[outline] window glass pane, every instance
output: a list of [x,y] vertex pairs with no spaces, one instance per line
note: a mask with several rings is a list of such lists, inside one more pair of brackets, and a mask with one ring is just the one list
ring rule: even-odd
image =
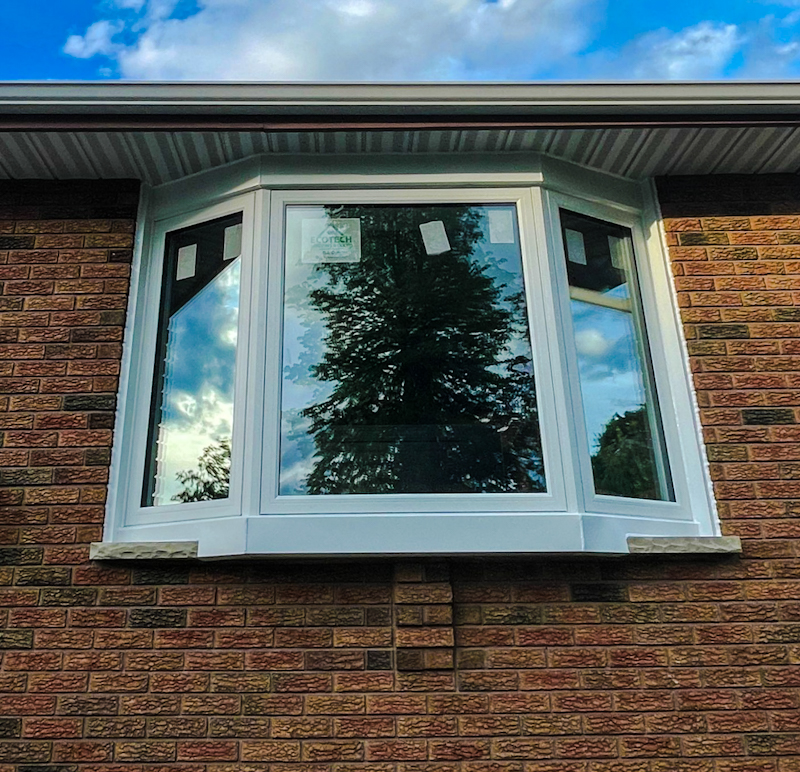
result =
[[545,485],[516,213],[513,205],[288,206],[286,217],[280,480],[281,495],[421,493],[542,492]]
[[572,317],[579,371],[585,424],[589,440],[595,489],[598,494],[647,499],[672,499],[649,357],[636,290],[630,229],[562,210],[561,220],[566,257]]
[[240,240],[242,217],[242,213],[166,234],[165,265],[151,415],[143,506],[227,498],[229,488],[239,297],[240,257],[238,244],[232,249],[231,238]]

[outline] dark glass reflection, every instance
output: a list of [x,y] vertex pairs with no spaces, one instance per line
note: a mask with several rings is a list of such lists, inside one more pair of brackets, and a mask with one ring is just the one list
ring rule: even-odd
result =
[[635,280],[631,234],[627,228],[562,210],[561,219],[570,292],[570,300],[586,428],[589,439],[595,490],[600,494],[646,499],[672,499],[650,364],[638,301],[633,285]]
[[545,485],[516,214],[513,206],[289,206],[286,224],[280,494],[542,492]]
[[148,454],[142,506],[159,506],[172,503],[227,498],[229,489],[234,386],[238,315],[242,214],[238,214],[170,233],[166,237],[164,274],[148,445]]

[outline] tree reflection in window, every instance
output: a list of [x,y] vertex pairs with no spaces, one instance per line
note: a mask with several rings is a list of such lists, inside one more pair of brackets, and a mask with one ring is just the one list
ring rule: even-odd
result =
[[204,448],[195,468],[177,472],[176,477],[181,486],[181,490],[172,496],[172,501],[187,502],[192,502],[226,498],[229,491],[229,487],[231,456],[231,446],[229,438],[222,438],[217,442]]
[[[513,206],[402,206],[289,207],[287,214],[286,279],[284,318],[284,376],[282,402],[281,494],[312,494],[538,492],[546,490],[516,218]],[[361,253],[339,262],[303,262],[302,221],[325,218],[334,223],[354,219],[360,223]],[[446,239],[444,251],[426,248],[419,228],[427,223],[441,223]],[[487,235],[489,210],[504,210],[509,229],[493,242]]]
[[597,448],[591,458],[593,474],[597,491],[603,493],[624,491],[624,495],[634,498],[647,499],[659,499],[658,484],[652,459],[652,446],[647,408],[643,405],[637,409],[614,415],[607,423],[597,439]]

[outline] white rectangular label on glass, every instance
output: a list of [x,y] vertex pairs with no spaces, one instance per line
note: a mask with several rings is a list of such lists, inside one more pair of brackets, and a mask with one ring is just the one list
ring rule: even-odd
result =
[[179,248],[178,252],[177,261],[176,280],[181,280],[194,277],[196,273],[197,244],[193,244]]
[[628,250],[629,242],[626,238],[609,235],[608,239],[612,265],[619,270],[627,270],[628,266]]
[[513,211],[506,209],[488,209],[489,237],[490,243],[505,244],[514,244],[514,230]]
[[239,223],[234,225],[226,227],[224,233],[223,260],[230,260],[236,258],[241,254],[242,238],[242,224]]
[[427,255],[437,255],[450,251],[451,247],[447,235],[443,221],[431,221],[431,222],[420,224],[419,227],[422,237]]
[[565,229],[567,253],[568,258],[571,262],[583,265],[587,265],[587,260],[583,234],[578,231],[570,229]]
[[343,218],[335,219],[324,217],[323,218],[303,219],[302,224],[302,240],[301,263],[358,263],[361,258],[361,223],[359,218]]

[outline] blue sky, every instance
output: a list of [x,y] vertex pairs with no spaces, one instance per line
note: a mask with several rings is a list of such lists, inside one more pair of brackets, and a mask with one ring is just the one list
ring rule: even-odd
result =
[[0,16],[5,41],[0,50],[0,79],[273,80],[452,80],[792,78],[800,75],[800,0],[720,0],[657,2],[638,0],[60,0],[29,0],[23,3],[2,2]]

